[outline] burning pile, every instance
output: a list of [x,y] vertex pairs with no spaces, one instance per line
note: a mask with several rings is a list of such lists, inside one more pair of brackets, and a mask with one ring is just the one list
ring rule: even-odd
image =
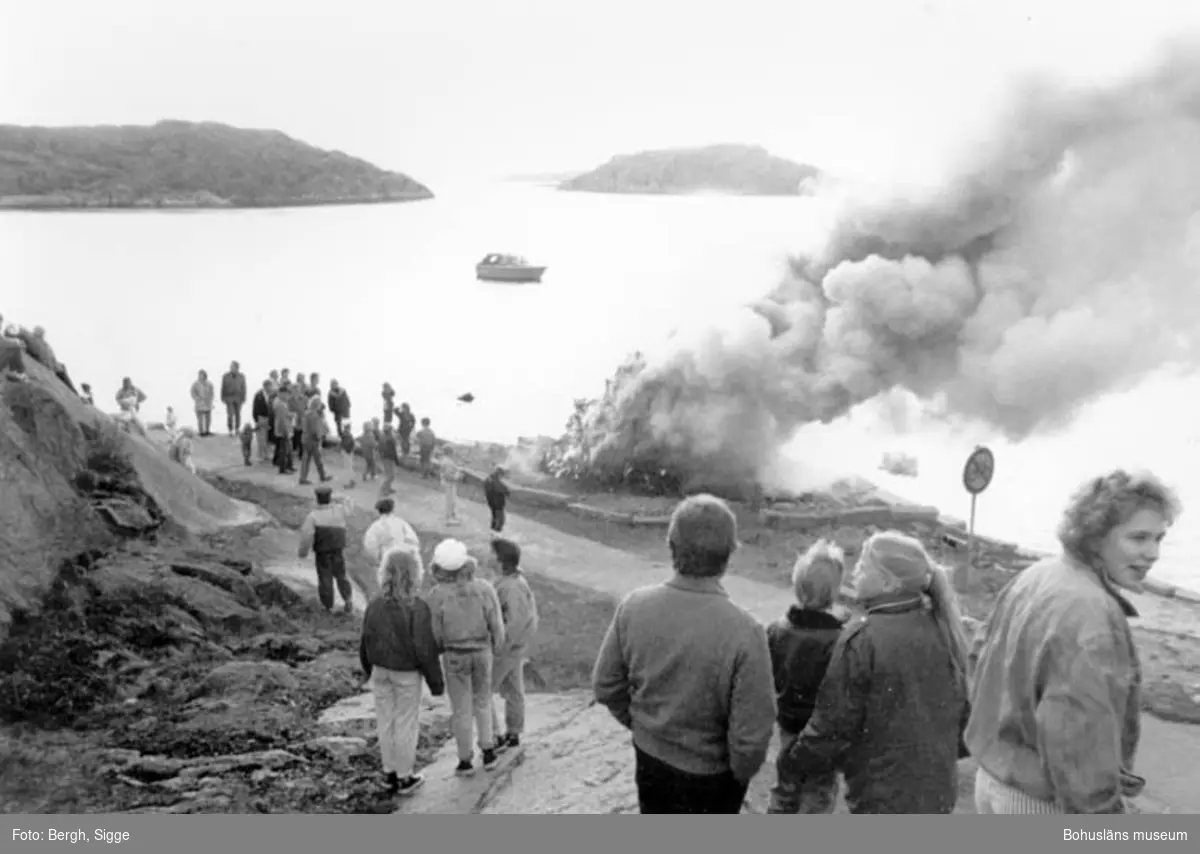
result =
[[742,492],[773,463],[781,446],[805,423],[834,421],[855,406],[898,387],[912,391],[948,417],[981,420],[1013,439],[1068,425],[1082,405],[1104,394],[1128,388],[1171,361],[1195,365],[1200,302],[1195,285],[1200,267],[1200,67],[1196,52],[1179,51],[1139,77],[1108,88],[1079,91],[1044,84],[1026,87],[990,138],[973,149],[973,160],[924,198],[894,200],[845,208],[819,250],[793,257],[779,286],[732,318],[653,361],[635,355],[620,367],[600,400],[579,403],[566,435],[544,461],[549,472],[608,484]]

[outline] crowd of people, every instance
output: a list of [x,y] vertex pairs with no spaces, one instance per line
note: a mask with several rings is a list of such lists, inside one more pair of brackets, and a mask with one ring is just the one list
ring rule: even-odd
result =
[[[736,517],[722,500],[705,494],[684,499],[671,516],[667,537],[674,577],[631,593],[619,603],[597,655],[592,678],[595,697],[632,734],[638,802],[642,813],[738,813],[751,781],[762,770],[775,729],[780,741],[769,813],[832,813],[840,782],[849,812],[948,814],[957,806],[959,758],[975,758],[974,801],[979,814],[1109,814],[1125,812],[1147,784],[1134,770],[1140,731],[1141,669],[1129,622],[1138,613],[1126,594],[1140,592],[1182,507],[1175,493],[1154,476],[1117,470],[1088,481],[1069,501],[1057,532],[1062,550],[1013,576],[982,626],[964,618],[948,577],[916,538],[891,530],[873,533],[850,568],[838,546],[821,539],[792,568],[793,605],[765,627],[732,601],[721,582],[738,544]],[[488,770],[501,752],[520,744],[524,723],[523,663],[538,626],[537,603],[522,571],[520,546],[502,536],[508,491],[499,468],[485,481],[497,582],[476,577],[477,561],[459,539],[445,538],[432,550],[432,589],[425,594],[420,537],[395,511],[393,481],[398,460],[409,454],[417,419],[385,383],[383,415],[352,436],[349,395],[335,380],[324,398],[318,377],[273,370],[253,398],[250,423],[241,423],[248,383],[234,362],[220,386],[229,436],[240,435],[245,465],[258,459],[292,475],[299,455],[301,484],[317,468],[316,506],[303,524],[299,557],[314,553],[320,602],[332,611],[337,591],[348,614],[354,595],[345,567],[346,509],[333,495],[321,453],[337,447],[351,479],[385,477],[363,548],[378,565],[379,594],[366,606],[359,659],[376,697],[379,740],[389,792],[412,795],[424,780],[414,769],[422,689],[449,696],[460,774],[473,774],[476,745]],[[441,477],[446,489],[445,524],[458,524],[456,484],[462,473],[450,450],[435,456],[437,441],[426,417],[415,436],[422,477]],[[214,386],[202,370],[192,387],[196,432],[167,419],[175,458],[191,467],[184,440],[211,435]],[[70,383],[40,331],[7,327],[4,336]],[[123,418],[135,430],[145,394],[127,377],[115,396]],[[834,606],[840,591],[849,590],[862,613],[844,623]],[[505,701],[503,726],[494,698]]]
[[[869,536],[852,567],[836,544],[821,539],[798,558],[792,572],[793,604],[766,626],[732,601],[721,582],[738,544],[736,517],[723,500],[707,495],[690,496],[675,508],[666,536],[674,577],[631,593],[620,602],[598,652],[593,673],[594,696],[632,735],[639,808],[642,813],[739,813],[777,728],[780,742],[770,813],[831,813],[840,787],[850,813],[951,814],[958,800],[958,760],[976,759],[975,806],[979,814],[1108,814],[1125,812],[1147,782],[1133,771],[1139,733],[1141,673],[1128,620],[1137,614],[1126,593],[1141,592],[1167,532],[1180,513],[1178,497],[1155,477],[1118,470],[1089,481],[1070,499],[1058,531],[1063,551],[1020,572],[1003,590],[989,619],[972,632],[947,575],[917,539],[892,530]],[[432,552],[433,590],[423,595],[419,537],[385,498],[363,544],[378,561],[382,594],[367,606],[360,657],[376,696],[380,744],[390,791],[411,795],[423,782],[413,769],[422,683],[435,695],[449,693],[461,775],[472,773],[476,745],[488,770],[501,752],[520,743],[524,710],[523,659],[537,628],[537,605],[521,571],[519,546],[494,534],[495,585],[474,575],[475,560],[459,539],[443,539]],[[332,490],[322,486],[307,535],[316,547],[328,522]],[[849,590],[862,613],[846,621],[835,614],[839,592]],[[344,568],[317,557],[322,579],[344,577]],[[332,608],[332,581],[322,581],[322,601]],[[494,705],[497,692],[506,702],[503,728]]]

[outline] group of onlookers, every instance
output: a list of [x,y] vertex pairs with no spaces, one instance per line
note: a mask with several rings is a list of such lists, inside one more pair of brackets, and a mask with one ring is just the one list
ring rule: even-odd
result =
[[[491,545],[498,577],[494,584],[475,575],[477,563],[460,540],[444,539],[432,553],[432,588],[422,596],[424,576],[419,537],[409,524],[394,514],[394,499],[385,496],[375,503],[379,516],[364,533],[363,549],[378,565],[379,594],[367,605],[362,628],[359,659],[375,696],[379,742],[388,790],[403,795],[412,794],[424,781],[414,770],[423,682],[436,697],[448,692],[459,761],[455,773],[465,776],[474,772],[475,737],[485,770],[495,767],[499,753],[519,745],[524,725],[523,663],[538,626],[537,603],[520,567],[521,551],[517,543],[496,537]],[[352,612],[353,587],[347,576],[344,555],[347,532],[345,505],[334,501],[331,487],[319,486],[316,491],[317,506],[302,523],[299,557],[315,554],[319,598],[325,610],[333,609],[335,585],[346,613]],[[494,704],[494,693],[506,702],[503,728]]]
[[[17,324],[5,325],[3,315],[0,315],[0,328],[3,340],[27,354],[52,372],[73,392],[80,394],[74,385],[64,364],[58,360],[54,351],[45,337],[44,327],[36,326],[31,330]],[[84,390],[90,392],[87,385],[83,385]]]
[[1024,569],[1006,586],[976,638],[969,638],[949,579],[917,540],[892,530],[868,538],[847,579],[863,615],[843,625],[830,610],[843,583],[843,557],[835,545],[820,541],[798,560],[793,571],[794,606],[767,628],[731,601],[720,582],[738,542],[735,517],[720,499],[701,495],[684,500],[672,516],[667,539],[676,575],[665,583],[635,591],[619,603],[592,674],[596,698],[632,733],[640,809],[648,813],[739,813],[750,781],[764,764],[774,725],[781,736],[770,812],[832,812],[840,773],[847,807],[854,813],[951,813],[957,801],[957,760],[976,758],[975,805],[978,813],[1120,813],[1146,784],[1133,770],[1139,732],[1141,673],[1128,620],[1137,613],[1123,592],[1139,592],[1181,507],[1175,494],[1152,476],[1117,471],[1090,481],[1071,499],[1058,532],[1063,552]]

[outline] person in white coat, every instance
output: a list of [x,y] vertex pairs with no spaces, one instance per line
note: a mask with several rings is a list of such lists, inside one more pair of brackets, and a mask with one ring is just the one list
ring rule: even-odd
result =
[[[421,564],[420,541],[416,532],[409,523],[394,514],[395,504],[394,499],[386,497],[378,500],[375,507],[379,515],[376,521],[370,525],[364,535],[363,546],[368,559],[380,565],[384,555],[393,548],[403,546],[414,553],[419,564]],[[382,576],[377,580],[382,584]]]

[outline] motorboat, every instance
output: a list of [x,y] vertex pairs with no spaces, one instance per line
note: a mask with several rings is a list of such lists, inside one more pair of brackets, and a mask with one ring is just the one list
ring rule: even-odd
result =
[[521,283],[539,283],[547,267],[532,265],[522,256],[507,254],[493,253],[488,255],[476,265],[477,278],[482,280]]

